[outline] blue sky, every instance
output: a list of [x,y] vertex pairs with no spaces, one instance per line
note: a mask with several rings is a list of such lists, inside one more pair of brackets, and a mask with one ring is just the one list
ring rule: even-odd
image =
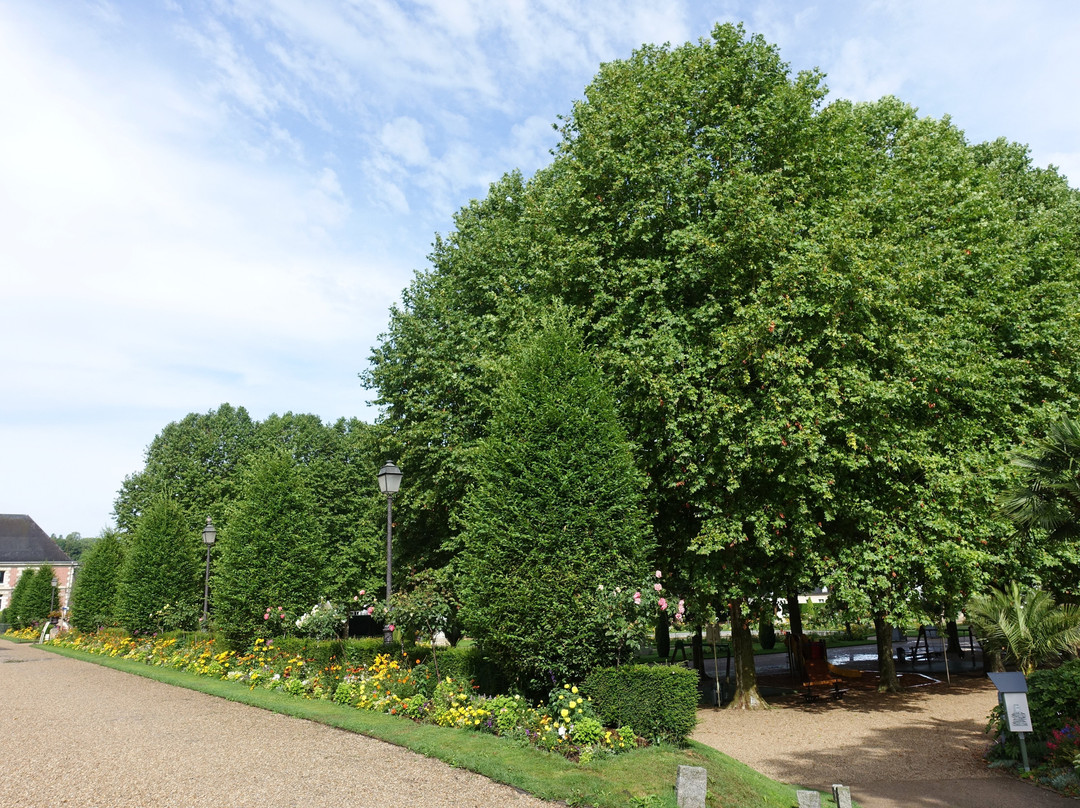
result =
[[288,411],[373,420],[377,414],[357,378],[401,291],[425,262],[434,234],[449,230],[452,214],[508,169],[532,172],[549,161],[556,115],[568,112],[601,62],[625,57],[644,42],[679,43],[707,36],[715,22],[738,21],[776,45],[793,70],[819,67],[834,98],[870,100],[892,93],[934,118],[948,114],[973,142],[1001,137],[1027,144],[1037,166],[1054,165],[1080,185],[1080,5],[1068,0],[736,2],[640,0],[449,0],[321,2],[317,0],[0,1],[0,272],[5,303],[0,321],[0,447],[0,513],[29,513],[48,533],[95,535],[111,523],[112,501],[125,476],[140,469],[148,443],[167,422],[229,402],[260,418]]

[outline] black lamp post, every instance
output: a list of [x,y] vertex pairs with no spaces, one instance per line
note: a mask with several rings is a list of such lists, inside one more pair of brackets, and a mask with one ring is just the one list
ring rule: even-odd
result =
[[50,610],[49,619],[52,619],[52,612],[54,611],[57,593],[58,581],[54,576],[51,581],[51,591]]
[[206,546],[206,561],[204,591],[204,605],[202,621],[205,629],[208,618],[209,571],[210,567],[210,550],[216,540],[216,530],[212,523],[211,518],[207,516],[206,525],[202,531],[202,537],[203,541]]
[[[393,463],[388,460],[378,472],[378,480],[380,489],[387,497],[387,534],[386,547],[387,559],[386,582],[386,608],[389,613],[391,598],[392,562],[392,504],[393,496],[399,491],[403,472]],[[384,645],[391,645],[393,638],[388,621],[384,626]]]

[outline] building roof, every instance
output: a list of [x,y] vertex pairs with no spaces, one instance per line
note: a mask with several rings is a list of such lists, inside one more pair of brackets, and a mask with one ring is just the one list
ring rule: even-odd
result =
[[49,563],[71,564],[73,562],[49,536],[27,515],[0,514],[0,563],[32,564]]

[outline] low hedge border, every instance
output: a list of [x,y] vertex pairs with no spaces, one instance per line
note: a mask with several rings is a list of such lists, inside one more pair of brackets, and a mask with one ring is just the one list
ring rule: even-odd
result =
[[697,711],[699,700],[697,672],[680,666],[632,665],[597,669],[588,674],[581,690],[592,700],[594,708],[604,724],[610,726],[631,725],[641,736],[682,745],[697,723]]

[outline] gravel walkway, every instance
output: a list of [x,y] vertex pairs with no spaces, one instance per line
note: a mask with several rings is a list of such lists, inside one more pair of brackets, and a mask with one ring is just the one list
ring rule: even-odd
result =
[[552,805],[475,775],[383,742],[298,719],[283,716],[56,655],[34,647],[0,640],[0,737],[3,743],[3,761],[0,765],[0,805],[27,808],[63,805],[108,808],[135,806],[301,808],[353,806],[449,808],[541,808]]
[[833,782],[850,786],[853,798],[868,808],[1076,808],[1078,802],[988,769],[980,758],[990,740],[984,733],[987,717],[997,698],[993,684],[984,675],[955,675],[950,686],[919,675],[903,674],[902,683],[914,685],[901,694],[889,695],[876,693],[877,671],[863,672],[842,701],[823,700],[808,705],[797,695],[771,700],[776,710],[748,712],[708,709],[699,710],[699,724],[692,737],[733,757],[772,778],[829,792]]

